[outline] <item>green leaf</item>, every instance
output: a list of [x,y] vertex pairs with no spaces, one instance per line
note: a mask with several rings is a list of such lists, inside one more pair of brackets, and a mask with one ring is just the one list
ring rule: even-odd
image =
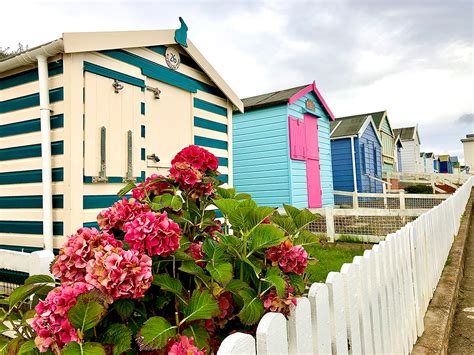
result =
[[213,204],[224,214],[222,215],[228,216],[238,207],[239,203],[239,201],[233,199],[229,199],[223,198],[225,199],[219,199],[213,200]]
[[208,290],[195,290],[192,295],[188,305],[184,308],[184,314],[185,318],[181,322],[181,324],[187,321],[202,319],[210,319],[213,317],[218,315],[220,311],[217,300],[210,294]]
[[0,336],[0,355],[5,355],[9,352],[7,352],[9,344],[9,339],[3,336]]
[[257,203],[253,200],[250,198],[251,199],[246,199],[240,202],[239,207],[242,208],[250,208],[254,209],[258,207]]
[[169,207],[175,211],[177,211],[181,209],[183,205],[183,202],[181,198],[177,195],[168,194],[164,194],[162,195],[157,196],[153,199],[153,203],[155,203],[161,206],[161,208],[165,208]]
[[17,287],[10,295],[8,298],[10,308],[25,300],[36,292],[40,289],[46,285],[42,284],[28,284],[30,285],[25,285]]
[[293,240],[293,245],[300,245],[304,247],[307,246],[313,246],[319,244],[319,237],[316,235],[312,233],[307,230],[301,230],[298,235],[298,237]]
[[300,212],[297,217],[293,219],[298,229],[302,229],[307,226],[311,222],[319,220],[320,216],[311,212],[307,209],[305,209]]
[[279,297],[283,297],[285,292],[286,287],[286,283],[284,279],[281,276],[277,275],[269,275],[265,277],[265,281],[269,283],[270,285],[274,286],[276,290]]
[[126,326],[122,324],[113,324],[107,328],[102,338],[102,342],[106,344],[114,344],[113,351],[113,355],[119,355],[128,350],[131,349],[132,331]]
[[288,216],[294,221],[301,211],[299,209],[292,206],[291,205],[283,204],[284,209]]
[[87,342],[83,344],[80,344],[76,342],[69,342],[62,350],[62,355],[106,355],[105,350],[101,344],[92,342]]
[[247,193],[239,193],[233,197],[237,200],[247,200],[251,199],[251,195]]
[[294,235],[297,231],[296,225],[295,224],[291,218],[287,216],[282,216],[278,214],[276,214],[271,217],[271,221],[282,228],[284,230],[290,235]]
[[238,316],[242,323],[247,325],[251,325],[257,323],[261,318],[264,312],[263,301],[257,296],[253,290],[243,290],[239,292],[239,296],[243,299],[244,304]]
[[304,279],[302,275],[298,275],[293,273],[289,273],[288,275],[290,280],[290,284],[294,287],[298,295],[299,294],[303,294],[305,291],[305,284]]
[[204,282],[206,283],[210,281],[210,277],[205,274],[202,268],[195,263],[195,261],[183,261],[179,270],[196,276]]
[[131,182],[130,182],[122,188],[117,194],[119,197],[123,197],[124,196],[130,191],[136,187],[135,183]]
[[228,262],[224,262],[224,263],[215,264],[209,263],[206,265],[206,268],[209,272],[214,280],[224,286],[233,278],[233,268],[232,264]]
[[263,224],[265,225],[260,225],[254,228],[254,230],[250,233],[249,237],[250,243],[250,251],[249,255],[254,252],[262,249],[266,249],[280,244],[285,240],[285,236],[283,231],[277,227],[273,225],[267,224]]
[[203,253],[204,251],[205,257],[204,255],[205,260],[211,261],[213,263],[218,263],[228,261],[230,257],[225,247],[221,244],[215,241],[208,237],[203,243],[202,248]]
[[22,354],[24,355],[29,354],[27,355],[39,354],[39,351],[35,344],[34,340],[30,340],[22,344],[19,350],[18,354]]
[[236,189],[234,188],[227,188],[217,187],[216,189],[219,196],[223,199],[232,199],[234,198],[236,193]]
[[68,318],[70,322],[75,328],[79,330],[83,333],[87,330],[92,328],[99,323],[106,311],[105,307],[101,304],[96,301],[92,300],[87,297],[87,293],[79,296],[77,303],[69,310],[68,314]]
[[119,300],[118,300],[113,303],[113,307],[116,311],[122,320],[122,321],[126,321],[133,313],[135,308],[135,304],[133,300],[127,299],[121,299]]
[[56,281],[51,276],[47,275],[32,275],[25,280],[24,284],[26,285],[33,284],[38,284],[53,283]]
[[232,225],[233,229],[247,231],[249,230],[254,226],[250,223],[248,223],[248,218],[249,214],[253,211],[254,207],[242,207],[238,206],[240,207],[236,209],[230,213],[228,217],[229,219],[230,224]]
[[258,225],[267,218],[274,213],[275,209],[271,207],[257,207],[254,209],[248,214],[247,219],[247,228],[251,229],[252,228]]
[[172,277],[168,274],[153,275],[153,284],[159,286],[162,290],[170,292],[174,294],[181,299],[185,303],[183,287],[180,280]]
[[197,324],[194,324],[183,330],[183,335],[194,338],[194,342],[197,348],[199,349],[206,348],[208,351],[210,347],[209,344],[209,334],[206,329],[202,326]]
[[168,340],[176,335],[176,326],[172,326],[165,318],[156,316],[150,318],[144,323],[139,332],[136,339],[140,349],[142,351],[158,350],[166,346],[168,342]]
[[238,294],[239,291],[244,290],[249,290],[250,288],[250,286],[245,282],[238,279],[233,279],[226,285],[225,289],[230,292],[236,294]]

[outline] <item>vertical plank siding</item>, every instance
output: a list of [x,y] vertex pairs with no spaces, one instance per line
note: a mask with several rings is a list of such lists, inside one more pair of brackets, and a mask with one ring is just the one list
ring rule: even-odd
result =
[[[352,263],[343,264],[340,272],[330,272],[325,283],[314,283],[309,289],[308,297],[301,298],[287,321],[283,315],[276,313],[266,313],[258,325],[256,339],[257,349],[256,354],[381,354],[409,354],[418,338],[424,331],[423,319],[440,277],[467,203],[474,183],[473,176],[449,198],[394,233],[389,235],[371,250],[365,251],[363,256],[356,256]],[[251,355],[254,342],[245,334],[235,333],[225,339],[217,354],[241,354],[245,352],[239,345],[244,335],[247,352]]]
[[[38,70],[36,68],[0,78],[0,245],[7,247],[29,247],[31,251],[43,245],[41,180],[42,182],[41,133],[39,111]],[[48,63],[49,80],[49,94],[52,111],[50,120],[51,128],[51,140],[53,195],[53,233],[55,237],[54,247],[58,247],[64,231],[64,192],[63,187],[65,158],[64,145],[64,88],[63,61],[59,60]]]

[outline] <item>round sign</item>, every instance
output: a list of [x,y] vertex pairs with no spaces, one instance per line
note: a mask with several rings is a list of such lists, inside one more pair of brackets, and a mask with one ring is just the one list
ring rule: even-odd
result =
[[169,68],[173,70],[177,70],[180,64],[180,55],[178,51],[171,47],[167,47],[166,51],[165,52],[165,59],[167,64]]

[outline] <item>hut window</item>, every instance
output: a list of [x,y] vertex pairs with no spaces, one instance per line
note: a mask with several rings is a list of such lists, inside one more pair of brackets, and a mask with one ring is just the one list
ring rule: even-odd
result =
[[306,142],[305,121],[295,118],[289,117],[289,130],[290,152],[290,158],[296,160],[305,160],[306,156]]

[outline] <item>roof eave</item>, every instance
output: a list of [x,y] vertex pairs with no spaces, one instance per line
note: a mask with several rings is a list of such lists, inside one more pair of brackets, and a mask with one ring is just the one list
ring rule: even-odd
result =
[[327,104],[319,91],[316,86],[315,81],[313,81],[313,83],[304,88],[295,94],[288,100],[288,104],[290,105],[295,102],[300,98],[310,92],[314,92],[317,98],[320,100],[323,107],[325,109],[329,116],[332,121],[335,121],[335,118],[332,112],[329,108]]

